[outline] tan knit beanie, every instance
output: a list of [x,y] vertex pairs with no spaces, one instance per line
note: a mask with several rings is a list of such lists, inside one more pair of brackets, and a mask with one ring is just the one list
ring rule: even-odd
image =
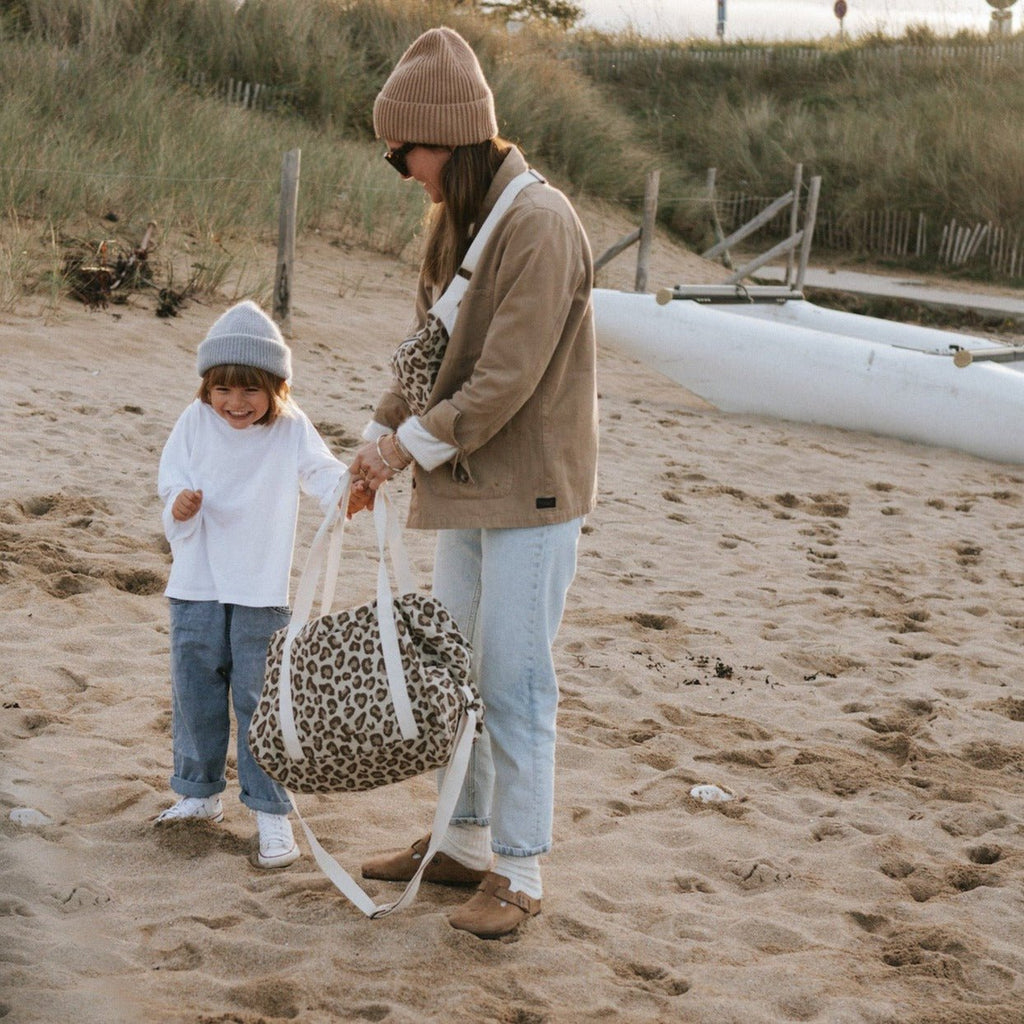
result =
[[374,129],[377,136],[393,142],[409,142],[452,147],[483,142],[496,136],[498,132],[492,93],[486,81],[476,56],[465,40],[453,29],[442,27],[426,31],[410,45],[385,83],[373,106]]

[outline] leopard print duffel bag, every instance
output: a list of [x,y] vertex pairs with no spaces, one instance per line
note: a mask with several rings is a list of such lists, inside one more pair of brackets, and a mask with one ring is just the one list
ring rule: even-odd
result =
[[[249,745],[256,761],[270,777],[290,790],[307,793],[369,790],[448,765],[462,721],[471,712],[477,726],[482,718],[481,702],[470,673],[470,647],[448,612],[435,597],[417,592],[387,490],[381,489],[374,513],[379,552],[377,600],[339,612],[329,611],[335,588],[348,487],[332,506],[312,545],[297,592],[290,625],[274,634],[269,645],[263,690],[249,727]],[[314,591],[322,568],[325,572],[321,616],[311,617]],[[386,552],[390,552],[399,593],[394,597],[387,569]],[[329,542],[334,545],[324,566],[324,554]]]
[[[291,791],[314,793],[369,790],[440,768],[446,769],[434,817],[431,849],[399,900],[378,906],[317,840],[295,806],[295,811],[317,863],[338,889],[370,917],[380,917],[408,904],[415,897],[424,867],[430,862],[453,814],[475,738],[482,725],[483,707],[471,674],[471,655],[468,643],[445,608],[432,596],[417,592],[386,485],[378,490],[373,514],[379,553],[376,600],[344,611],[332,611],[351,477],[346,471],[314,539],[296,593],[290,624],[270,639],[263,692],[251,720],[247,739],[254,758],[269,776]],[[321,570],[325,575],[319,616],[310,616]],[[387,568],[389,553],[398,593],[395,597]]]
[[292,760],[286,749],[281,729],[279,689],[286,629],[276,632],[269,647],[265,688],[251,724],[249,740],[254,757],[267,774],[290,790],[306,793],[368,790],[447,766],[452,755],[459,726],[468,708],[481,712],[470,676],[470,657],[467,644],[445,608],[431,596],[407,592],[392,600],[392,610],[396,624],[397,642],[416,731],[412,738],[404,738],[392,701],[378,622],[377,602],[315,618],[304,626],[292,640],[290,662],[292,715],[302,759]]

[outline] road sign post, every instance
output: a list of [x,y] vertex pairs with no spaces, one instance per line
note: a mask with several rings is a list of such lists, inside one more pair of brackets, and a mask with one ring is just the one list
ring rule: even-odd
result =
[[839,34],[841,40],[843,37],[843,21],[847,13],[848,8],[846,0],[835,0],[833,11],[839,22]]

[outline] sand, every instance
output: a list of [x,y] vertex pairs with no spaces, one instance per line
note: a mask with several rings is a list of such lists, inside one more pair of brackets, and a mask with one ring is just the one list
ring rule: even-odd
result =
[[[544,912],[511,938],[487,943],[451,929],[445,916],[465,895],[427,885],[412,908],[381,921],[366,921],[320,874],[307,851],[289,870],[265,873],[250,865],[254,829],[230,769],[223,825],[154,829],[150,820],[168,803],[171,762],[167,611],[162,589],[170,565],[154,483],[161,445],[194,388],[194,346],[230,299],[189,301],[176,319],[155,318],[153,296],[137,292],[128,304],[90,311],[70,301],[54,317],[31,310],[1,318],[0,623],[3,639],[0,726],[0,1019],[21,1024],[165,1024],[371,1021],[520,1024],[653,1021],[692,1024],[1020,1024],[1024,1019],[1024,708],[1020,672],[1024,619],[1024,468],[858,433],[720,413],[643,366],[602,348],[600,503],[588,522],[556,656],[562,685],[554,849],[544,860]],[[319,238],[300,240],[292,328],[297,398],[342,459],[353,450],[410,313],[414,267]],[[300,797],[300,808],[326,846],[353,872],[366,854],[412,842],[430,823],[434,790],[423,778],[371,794]],[[343,601],[355,604],[372,594],[372,523],[364,516],[350,528]],[[659,243],[649,287],[718,279],[722,270]],[[588,224],[598,253],[630,229],[597,210]],[[418,579],[429,586],[432,536],[406,534]],[[604,286],[632,287],[633,259],[622,255],[602,277]],[[318,520],[308,500],[300,517],[298,564]],[[735,799],[705,803],[689,795],[694,785],[717,785]],[[366,883],[380,901],[397,887]]]

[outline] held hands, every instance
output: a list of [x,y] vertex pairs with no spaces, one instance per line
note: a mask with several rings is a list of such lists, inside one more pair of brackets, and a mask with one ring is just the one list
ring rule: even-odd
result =
[[348,512],[349,517],[363,509],[373,509],[375,493],[379,487],[409,465],[413,460],[395,434],[387,434],[359,448],[350,466],[353,482],[350,493]]
[[373,510],[374,504],[374,492],[367,487],[361,479],[353,483],[349,491],[348,502],[345,517],[351,519],[356,513],[365,509]]
[[180,492],[175,499],[171,510],[173,519],[180,522],[186,521],[195,516],[201,507],[203,494],[201,490],[186,490]]

